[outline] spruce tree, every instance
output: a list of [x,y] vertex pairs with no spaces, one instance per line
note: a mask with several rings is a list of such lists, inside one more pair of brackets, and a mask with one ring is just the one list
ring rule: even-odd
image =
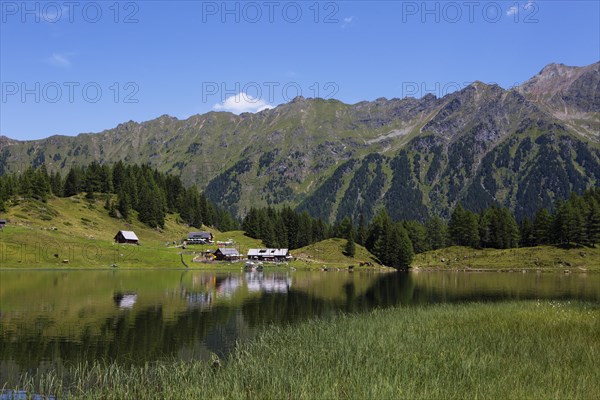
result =
[[478,218],[476,214],[467,210],[465,217],[464,223],[465,229],[465,242],[467,246],[474,247],[479,247],[480,245],[478,226]]
[[312,234],[313,242],[318,242],[324,240],[327,236],[327,231],[326,233],[327,228],[322,220],[319,218],[320,219],[313,220],[312,227]]
[[99,174],[100,182],[99,191],[103,193],[112,193],[113,189],[111,170],[107,164],[100,166]]
[[494,228],[495,228],[495,221],[494,208],[488,208],[482,212],[479,218],[478,227],[479,234],[481,246],[485,248],[488,247],[494,247],[494,240],[496,232]]
[[110,201],[109,212],[109,216],[115,218],[118,216],[117,211],[117,209],[114,202],[112,201]]
[[435,217],[430,218],[426,223],[427,236],[429,240],[430,244],[430,248],[433,250],[442,248],[446,247],[447,241],[448,229],[444,221],[438,216],[433,216]]
[[118,161],[114,166],[112,170],[112,178],[113,190],[118,194],[122,189],[124,184],[126,172],[125,167],[122,161]]
[[521,223],[519,230],[520,230],[520,243],[522,247],[532,247],[537,245],[535,236],[533,224],[526,216]]
[[61,197],[63,196],[63,185],[62,178],[59,172],[55,170],[55,172],[51,174],[50,181],[51,190],[54,196]]
[[418,254],[430,250],[430,243],[425,226],[417,221],[406,221],[402,224],[407,233],[412,245],[414,252]]
[[267,247],[277,247],[276,244],[278,242],[275,235],[275,231],[272,217],[267,210],[263,209],[259,211],[260,221],[260,237],[265,243]]
[[247,214],[244,219],[242,224],[242,228],[247,236],[257,239],[259,238],[260,228],[260,223],[258,214],[258,210],[252,207]]
[[99,164],[94,160],[85,170],[84,181],[84,188],[83,188],[86,193],[86,197],[90,199],[94,199],[94,192],[100,192],[102,187],[102,183],[101,168]]
[[397,222],[392,228],[392,241],[390,250],[390,255],[389,266],[399,269],[405,270],[409,268],[414,255],[414,251],[407,232],[401,224]]
[[520,238],[519,229],[516,221],[514,217],[510,211],[506,208],[498,209],[498,214],[500,230],[500,235],[499,248],[513,248],[518,247],[519,239]]
[[479,237],[479,221],[477,215],[469,211],[464,210],[460,204],[459,204],[452,213],[449,225],[449,231],[454,244],[464,246],[479,247],[480,242]]
[[550,244],[553,236],[552,231],[553,222],[552,221],[552,217],[546,208],[541,208],[536,214],[533,226],[533,233],[535,240],[536,245],[546,244]]
[[50,180],[46,168],[43,163],[33,174],[32,187],[32,196],[36,199],[45,202],[47,201],[48,197],[51,193]]
[[349,257],[353,257],[355,256],[356,248],[354,240],[354,235],[352,231],[351,230],[345,246],[344,249],[344,254]]
[[311,218],[305,210],[298,218],[298,229],[297,242],[294,248],[298,248],[306,246],[312,242],[312,229]]
[[201,210],[203,223],[208,226],[210,226],[214,224],[214,211],[212,207],[208,202],[208,201],[204,193],[200,193],[200,208]]
[[356,242],[364,247],[367,234],[367,225],[363,213],[361,213],[359,218],[359,222],[357,230],[356,238]]
[[6,206],[6,202],[8,198],[7,193],[6,184],[3,178],[3,176],[0,176],[0,210],[1,212],[5,212],[7,208]]
[[365,247],[371,252],[375,255],[375,249],[380,238],[383,234],[384,225],[389,223],[389,217],[385,209],[382,209],[373,219],[369,225],[367,232],[367,236],[365,242]]
[[572,241],[577,244],[583,244],[587,242],[586,222],[585,218],[589,212],[588,208],[588,204],[584,201],[582,197],[573,194],[569,200],[569,203],[571,203],[573,210],[573,219],[571,223]]
[[18,194],[26,198],[31,198],[33,195],[33,184],[34,186],[35,173],[32,167],[30,167],[19,177],[18,184]]
[[586,236],[587,242],[593,246],[600,242],[600,203],[592,196],[588,201],[588,212],[586,218],[587,222],[586,231]]
[[554,217],[553,224],[553,230],[558,243],[566,245],[570,243],[581,243],[584,235],[583,230],[584,224],[582,210],[574,206],[572,201],[559,201]]
[[70,197],[75,195],[79,193],[79,188],[80,184],[79,177],[76,171],[75,167],[71,167],[65,179],[63,190],[63,197]]
[[129,199],[129,195],[124,191],[122,191],[118,196],[118,210],[124,220],[129,221],[130,221],[131,209],[131,207]]
[[451,215],[451,217],[448,226],[449,233],[453,244],[460,245],[466,245],[465,240],[466,216],[465,212],[459,203]]
[[287,240],[288,236],[287,229],[283,220],[280,213],[275,213],[274,232],[277,245],[278,248],[289,248]]

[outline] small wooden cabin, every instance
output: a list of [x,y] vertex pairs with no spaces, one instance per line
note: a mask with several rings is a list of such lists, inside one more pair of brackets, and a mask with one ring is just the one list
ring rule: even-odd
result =
[[188,244],[204,244],[213,243],[213,237],[212,233],[203,231],[201,232],[191,232],[188,234],[187,241]]
[[139,240],[135,233],[132,231],[125,231],[121,230],[115,235],[114,239],[116,243],[127,244],[139,244]]
[[243,256],[239,253],[237,249],[233,248],[224,247],[216,250],[214,254],[216,260],[223,261],[221,260],[230,261],[234,261],[243,258]]

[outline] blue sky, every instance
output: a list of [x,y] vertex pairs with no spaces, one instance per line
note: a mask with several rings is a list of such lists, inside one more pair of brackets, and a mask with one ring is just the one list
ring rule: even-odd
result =
[[295,96],[335,98],[351,103],[383,97],[420,97],[430,92],[438,96],[463,87],[475,80],[498,83],[507,89],[526,80],[551,62],[581,66],[600,61],[600,6],[598,1],[459,1],[455,2],[369,1],[258,1],[254,2],[170,1],[84,1],[28,2],[0,0],[0,73],[1,89],[0,134],[17,139],[35,139],[57,134],[69,135],[102,131],[129,120],[146,121],[167,113],[180,118],[213,110],[254,111],[284,103]]

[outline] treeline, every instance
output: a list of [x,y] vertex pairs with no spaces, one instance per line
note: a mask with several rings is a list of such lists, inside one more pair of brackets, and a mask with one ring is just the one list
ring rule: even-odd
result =
[[591,188],[582,195],[572,194],[568,200],[557,202],[552,212],[544,208],[538,211],[533,221],[525,218],[518,224],[513,214],[506,208],[491,206],[479,214],[464,209],[459,204],[453,212],[448,223],[437,217],[431,218],[424,224],[414,221],[403,222],[413,245],[415,252],[419,253],[455,245],[466,246],[477,248],[492,248],[503,249],[519,247],[530,247],[540,245],[581,245],[594,246],[600,242],[600,188]]
[[532,246],[548,244],[563,245],[572,244],[593,246],[600,243],[600,187],[586,191],[582,196],[572,194],[567,201],[558,201],[552,214],[546,209],[539,210],[532,221],[526,218],[522,221],[520,229],[522,246]]
[[543,209],[538,211],[533,222],[525,218],[519,225],[509,209],[495,206],[490,207],[479,213],[466,210],[460,205],[456,207],[448,221],[433,216],[427,222],[409,221],[394,222],[385,209],[380,212],[367,224],[362,214],[356,224],[349,216],[332,225],[325,223],[320,219],[311,217],[306,211],[299,213],[287,207],[279,210],[271,208],[251,209],[244,219],[242,227],[248,236],[263,240],[268,247],[296,249],[329,238],[335,237],[347,239],[345,254],[354,256],[356,243],[365,247],[385,265],[402,269],[409,266],[414,254],[456,245],[478,248],[492,248],[503,249],[544,245],[586,245],[593,246],[600,243],[600,187],[586,191],[582,196],[574,194],[567,200],[557,202],[553,212]]
[[178,213],[184,223],[199,228],[203,225],[214,226],[221,230],[237,229],[237,224],[228,213],[220,209],[207,200],[206,196],[194,186],[185,188],[179,177],[162,173],[145,165],[126,165],[120,161],[111,166],[94,162],[86,166],[72,166],[64,178],[58,171],[49,173],[44,164],[35,169],[31,167],[19,174],[7,174],[0,177],[0,210],[5,210],[7,202],[21,198],[31,198],[44,202],[51,196],[66,197],[84,193],[89,200],[95,200],[98,196],[106,201],[104,205],[112,217],[119,218],[130,221],[135,210],[139,220],[151,227],[164,227],[166,213]]
[[282,248],[297,249],[325,239],[331,236],[331,228],[320,219],[311,217],[307,212],[299,213],[294,211],[288,207],[284,207],[280,209],[275,209],[271,207],[265,208],[251,208],[243,220],[242,224],[242,228],[247,236],[262,240],[267,247],[274,248]]
[[248,236],[262,240],[267,247],[297,249],[326,239],[335,237],[348,239],[344,250],[347,256],[354,257],[356,248],[355,243],[363,245],[377,257],[383,264],[397,268],[408,268],[414,253],[408,234],[402,223],[394,223],[385,210],[381,212],[367,225],[361,216],[357,227],[353,224],[352,220],[348,217],[333,225],[326,224],[321,219],[312,217],[305,211],[301,213],[295,211],[288,207],[278,209],[268,208],[251,208],[242,223],[242,228]]

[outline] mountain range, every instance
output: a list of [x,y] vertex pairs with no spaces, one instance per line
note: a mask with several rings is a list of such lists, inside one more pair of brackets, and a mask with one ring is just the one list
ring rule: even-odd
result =
[[385,207],[394,219],[424,219],[432,215],[447,216],[458,203],[476,212],[494,203],[511,208],[518,217],[531,216],[541,207],[549,207],[558,199],[600,184],[600,62],[584,67],[550,64],[520,86],[507,90],[499,86],[478,82],[440,98],[430,94],[421,98],[385,99],[348,104],[335,100],[296,98],[288,103],[256,113],[211,112],[181,120],[167,115],[142,123],[130,121],[106,131],[75,136],[52,136],[41,140],[19,141],[0,136],[0,174],[46,163],[49,170],[65,169],[74,164],[111,163],[120,160],[133,163],[148,163],[159,170],[180,175],[186,184],[196,184],[203,188],[210,199],[241,217],[250,207],[286,204],[332,222],[349,216],[357,220],[362,213],[368,220],[380,207]]

